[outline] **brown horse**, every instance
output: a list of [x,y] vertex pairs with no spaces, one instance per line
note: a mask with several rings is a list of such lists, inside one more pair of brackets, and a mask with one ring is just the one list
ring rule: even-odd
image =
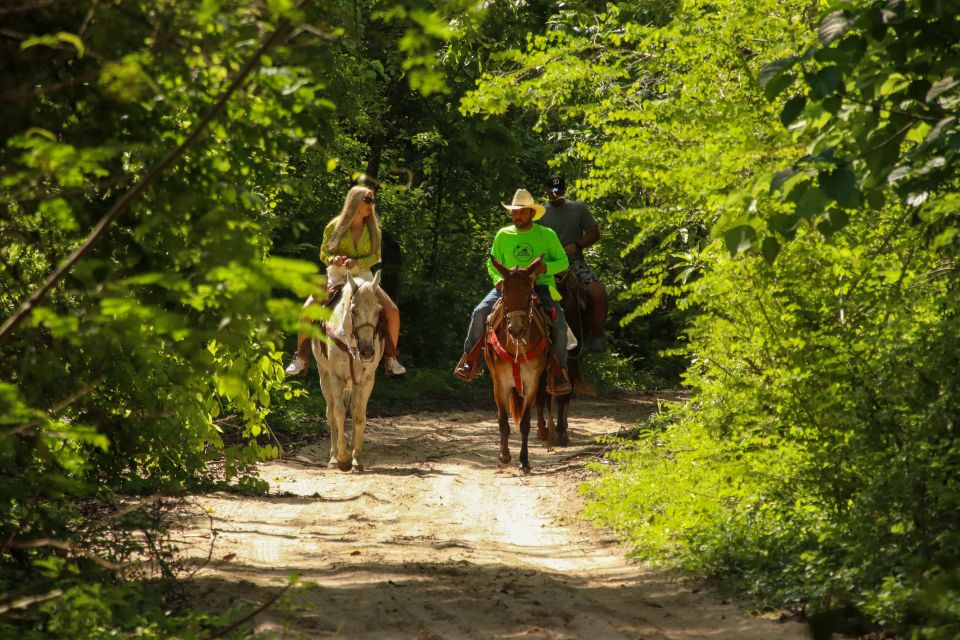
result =
[[[577,341],[577,345],[568,352],[568,372],[571,383],[576,391],[584,395],[595,396],[597,391],[582,377],[579,364],[584,336],[585,322],[588,312],[588,298],[581,283],[571,271],[567,270],[556,276],[557,288],[561,295],[561,304],[569,327]],[[536,400],[537,414],[537,437],[551,445],[565,446],[569,443],[568,424],[568,410],[573,393],[557,396],[551,396],[545,392],[545,376]],[[554,402],[556,411],[554,420]],[[546,371],[543,376],[549,375]]]
[[491,315],[484,341],[484,357],[493,382],[493,393],[497,404],[500,436],[499,462],[504,466],[511,461],[508,442],[511,429],[507,411],[521,434],[520,469],[525,473],[529,472],[528,441],[530,426],[530,408],[537,396],[541,375],[547,364],[549,334],[543,314],[538,305],[534,287],[536,279],[535,271],[543,261],[541,255],[525,268],[515,267],[509,270],[491,256],[492,264],[502,276],[502,296]]

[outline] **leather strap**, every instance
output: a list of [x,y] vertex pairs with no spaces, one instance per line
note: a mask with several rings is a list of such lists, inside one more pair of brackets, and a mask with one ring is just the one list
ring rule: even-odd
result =
[[496,354],[502,359],[512,363],[512,371],[514,379],[514,385],[518,390],[521,395],[523,395],[523,386],[520,374],[520,365],[540,356],[548,344],[545,337],[540,340],[535,346],[521,354],[511,354],[501,343],[494,328],[488,328],[488,341]]

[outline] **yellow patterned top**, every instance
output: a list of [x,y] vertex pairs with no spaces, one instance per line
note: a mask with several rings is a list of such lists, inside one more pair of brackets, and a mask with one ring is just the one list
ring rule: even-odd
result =
[[368,270],[381,261],[381,256],[373,251],[368,227],[365,223],[358,242],[354,243],[353,236],[349,228],[343,233],[338,245],[338,252],[332,255],[327,248],[337,223],[337,218],[333,218],[325,228],[320,249],[320,260],[329,266],[336,255],[342,255],[356,260],[360,269]]

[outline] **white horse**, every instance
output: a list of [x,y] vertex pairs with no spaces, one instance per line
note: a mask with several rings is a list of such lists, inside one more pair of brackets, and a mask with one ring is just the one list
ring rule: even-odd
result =
[[[331,432],[331,450],[328,468],[336,466],[343,471],[355,470],[363,471],[361,460],[367,404],[375,382],[375,373],[384,351],[384,337],[378,329],[381,310],[377,295],[380,278],[379,271],[370,282],[346,274],[347,283],[343,288],[341,299],[333,309],[330,317],[323,327],[329,341],[313,338],[311,347],[319,369],[320,385],[326,404],[326,416]],[[348,450],[345,428],[347,406],[349,407],[353,425],[352,452]]]

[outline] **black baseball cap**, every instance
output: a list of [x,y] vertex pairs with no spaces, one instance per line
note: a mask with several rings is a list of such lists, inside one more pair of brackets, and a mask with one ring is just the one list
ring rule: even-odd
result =
[[565,193],[566,188],[565,179],[563,176],[554,174],[549,176],[546,180],[546,190],[559,194]]

